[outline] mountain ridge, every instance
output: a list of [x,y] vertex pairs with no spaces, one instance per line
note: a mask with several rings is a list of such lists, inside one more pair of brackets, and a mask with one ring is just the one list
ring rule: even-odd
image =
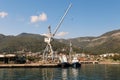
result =
[[[111,53],[120,53],[120,29],[116,30],[115,30],[107,32],[99,36],[95,37],[81,37],[66,39],[54,39],[54,43],[53,41],[52,44],[54,48],[54,50],[58,50],[56,49],[59,48],[59,45],[61,49],[64,47],[69,46],[70,41],[71,41],[73,45],[73,46],[78,49],[74,49],[78,51],[76,52],[83,52],[92,54],[96,54]],[[44,50],[44,49],[46,45],[45,41],[44,43],[44,37],[46,37],[38,34],[26,33],[22,33],[20,34],[19,34],[15,36],[9,35],[11,36],[7,36],[3,34],[0,34],[0,52],[11,52],[19,50],[26,49],[27,51],[31,51],[35,52],[36,51],[40,51]]]

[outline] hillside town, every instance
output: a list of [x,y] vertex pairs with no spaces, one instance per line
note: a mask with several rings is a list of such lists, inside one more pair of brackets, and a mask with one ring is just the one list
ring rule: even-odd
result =
[[[44,55],[40,52],[34,53],[30,52],[18,51],[18,52],[9,54],[5,53],[1,53],[0,56],[0,64],[25,64],[38,63],[42,62],[43,56]],[[75,53],[77,54],[73,54],[70,56],[77,56],[77,58],[81,64],[120,64],[120,54],[118,53],[109,53],[97,55],[93,55],[82,53]],[[56,53],[54,57],[55,57],[56,61],[57,64],[59,61],[58,56],[61,55]],[[68,61],[70,57],[69,57],[70,55],[67,55],[67,57]],[[52,63],[49,58],[48,59],[48,63],[50,63],[50,62]]]

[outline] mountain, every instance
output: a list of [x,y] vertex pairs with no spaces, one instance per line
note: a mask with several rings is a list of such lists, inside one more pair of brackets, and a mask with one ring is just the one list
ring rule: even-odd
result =
[[[94,54],[98,54],[109,53],[120,53],[120,30],[114,30],[109,32],[108,32],[100,36],[96,37],[81,37],[77,38],[69,39],[73,44],[75,46],[80,48],[82,53],[83,52]],[[65,42],[63,41],[61,42],[66,43],[66,40]]]
[[[24,33],[22,33],[16,36],[7,36],[0,34],[0,51],[1,53],[4,52],[10,53],[23,50],[28,51],[36,52],[40,52],[44,50],[46,46],[46,43],[44,41],[44,36],[42,36],[38,34]],[[54,43],[52,41],[52,45],[56,45],[58,47],[59,44],[59,48],[58,49],[63,47],[64,45],[65,47],[65,44],[58,42],[55,40]],[[54,50],[58,50],[54,47],[56,46],[53,46]]]
[[[53,50],[55,51],[59,51],[63,49],[64,47],[67,51],[69,50],[69,46],[70,42],[71,41],[73,45],[73,50],[76,52],[84,52],[90,54],[95,54],[112,53],[120,53],[120,30],[112,30],[114,31],[110,31],[103,34],[97,37],[82,37],[67,39],[55,39],[53,40],[55,41],[51,42],[53,46]],[[43,51],[45,49],[46,43],[44,41],[44,36],[42,36],[38,34],[24,33],[22,33],[16,36],[8,36],[1,34],[0,35],[0,52],[13,52],[22,50],[36,52]]]

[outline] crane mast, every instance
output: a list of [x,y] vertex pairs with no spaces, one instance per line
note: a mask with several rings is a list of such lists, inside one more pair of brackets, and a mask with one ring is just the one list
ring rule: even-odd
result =
[[60,27],[64,19],[72,5],[73,4],[70,4],[62,17],[60,21],[56,27],[56,29],[55,29],[53,34],[52,35],[51,28],[49,25],[48,30],[48,34],[45,39],[45,41],[47,44],[47,45],[43,53],[43,61],[47,60],[48,52],[49,52],[52,57],[52,61],[54,57],[54,55],[51,43],[52,40],[55,35]]

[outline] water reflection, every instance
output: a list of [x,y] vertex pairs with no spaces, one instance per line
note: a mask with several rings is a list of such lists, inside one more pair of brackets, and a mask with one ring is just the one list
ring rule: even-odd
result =
[[119,77],[120,71],[120,65],[82,65],[82,67],[77,69],[73,68],[1,68],[0,71],[0,80],[120,80],[120,75]]
[[72,74],[74,78],[77,78],[78,74],[78,71],[80,70],[73,68],[72,70]]
[[61,80],[67,80],[67,70],[69,69],[62,69],[62,77],[63,79]]
[[54,76],[54,69],[53,68],[49,69],[51,68],[47,69],[49,68],[43,68],[42,71],[41,75],[42,73],[42,80],[53,80]]

